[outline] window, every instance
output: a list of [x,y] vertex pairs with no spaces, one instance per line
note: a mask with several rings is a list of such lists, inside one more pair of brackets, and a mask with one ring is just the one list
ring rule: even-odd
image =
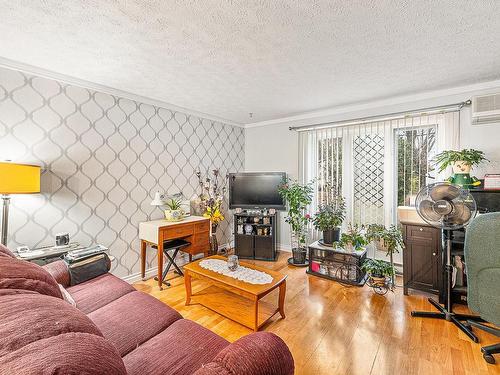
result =
[[318,149],[318,173],[317,196],[318,202],[327,202],[330,190],[334,191],[337,194],[342,194],[342,137],[326,137],[319,140]]
[[433,169],[430,162],[435,153],[436,147],[436,126],[428,126],[415,129],[395,129],[395,139],[397,150],[397,205],[410,205],[414,197],[422,187],[426,185]]
[[393,119],[345,126],[300,131],[299,137],[300,161],[299,176],[303,182],[314,181],[316,191],[310,211],[316,210],[318,204],[325,201],[328,185],[345,198],[347,209],[347,222],[362,224],[380,223],[386,226],[397,223],[397,206],[411,204],[416,194],[424,185],[437,180],[436,172],[432,168],[431,161],[434,155],[441,150],[458,147],[459,123],[459,111]]

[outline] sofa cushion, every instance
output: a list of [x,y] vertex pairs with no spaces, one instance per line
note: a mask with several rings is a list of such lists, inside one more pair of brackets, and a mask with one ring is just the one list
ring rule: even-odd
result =
[[87,314],[100,308],[121,297],[126,294],[136,290],[130,285],[130,284],[109,273],[108,273],[82,283],[68,288],[67,289],[75,301],[78,309]]
[[70,277],[67,264],[64,260],[58,260],[44,265],[43,268],[49,272],[53,276],[57,283],[62,285],[64,288],[69,287],[70,283]]
[[134,349],[139,345],[148,340],[162,331],[176,321],[182,318],[180,314],[157,299],[147,294],[138,291],[134,291],[125,295],[94,311],[87,316],[98,326],[105,338],[115,345],[122,357]]
[[246,336],[242,337],[219,352],[211,363],[204,364],[194,375],[229,375],[234,374],[257,375],[265,374],[282,375],[294,375],[294,361],[291,353],[284,341],[275,334],[268,332],[257,332]]
[[4,256],[12,258],[15,258],[15,256],[7,247],[2,244],[0,244],[0,256]]
[[97,374],[116,375],[126,375],[126,369],[115,347],[102,337],[87,333],[67,333],[35,341],[23,347],[4,356],[0,356],[0,375],[15,375],[84,374],[93,375]]
[[129,375],[139,374],[160,375],[177,374],[181,375],[192,374],[205,363],[211,362],[214,357],[224,348],[229,344],[229,342],[205,328],[189,320],[182,319],[175,322],[162,332],[149,340],[127,355],[123,358],[127,371]]
[[57,283],[53,277],[44,269],[39,265],[26,261],[4,256],[0,256],[0,289],[24,289],[38,292],[38,293],[63,299],[60,291]]
[[0,295],[0,357],[38,340],[70,332],[81,332],[101,336],[102,334],[93,322],[84,314],[60,299],[36,293],[27,293],[4,295]]

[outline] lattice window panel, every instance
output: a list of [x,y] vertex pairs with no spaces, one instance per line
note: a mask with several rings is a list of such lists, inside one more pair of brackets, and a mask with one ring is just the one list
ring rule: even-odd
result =
[[353,158],[354,184],[353,189],[354,193],[353,200],[353,222],[361,224],[384,223],[384,150],[385,142],[383,137],[377,134],[369,134],[355,137],[353,143]]

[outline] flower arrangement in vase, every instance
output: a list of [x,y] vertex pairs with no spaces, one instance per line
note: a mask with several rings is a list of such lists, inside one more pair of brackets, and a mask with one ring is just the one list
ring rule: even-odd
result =
[[204,217],[209,218],[211,223],[210,250],[211,255],[218,253],[218,243],[216,235],[217,229],[219,225],[225,218],[222,212],[222,207],[226,190],[228,175],[221,177],[219,169],[214,169],[212,172],[212,177],[208,176],[204,179],[201,176],[201,172],[196,172],[201,191],[199,196]]

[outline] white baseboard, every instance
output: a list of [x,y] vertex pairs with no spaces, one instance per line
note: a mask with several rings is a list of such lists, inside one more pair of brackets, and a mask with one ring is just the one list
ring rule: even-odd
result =
[[[121,278],[123,280],[131,284],[142,280],[141,274],[140,272],[132,274]],[[156,276],[157,270],[156,266],[155,268],[150,268],[146,270],[145,275],[145,279],[148,279],[152,277]]]
[[291,252],[291,246],[288,244],[280,244],[282,243],[278,244],[278,248],[280,251]]

